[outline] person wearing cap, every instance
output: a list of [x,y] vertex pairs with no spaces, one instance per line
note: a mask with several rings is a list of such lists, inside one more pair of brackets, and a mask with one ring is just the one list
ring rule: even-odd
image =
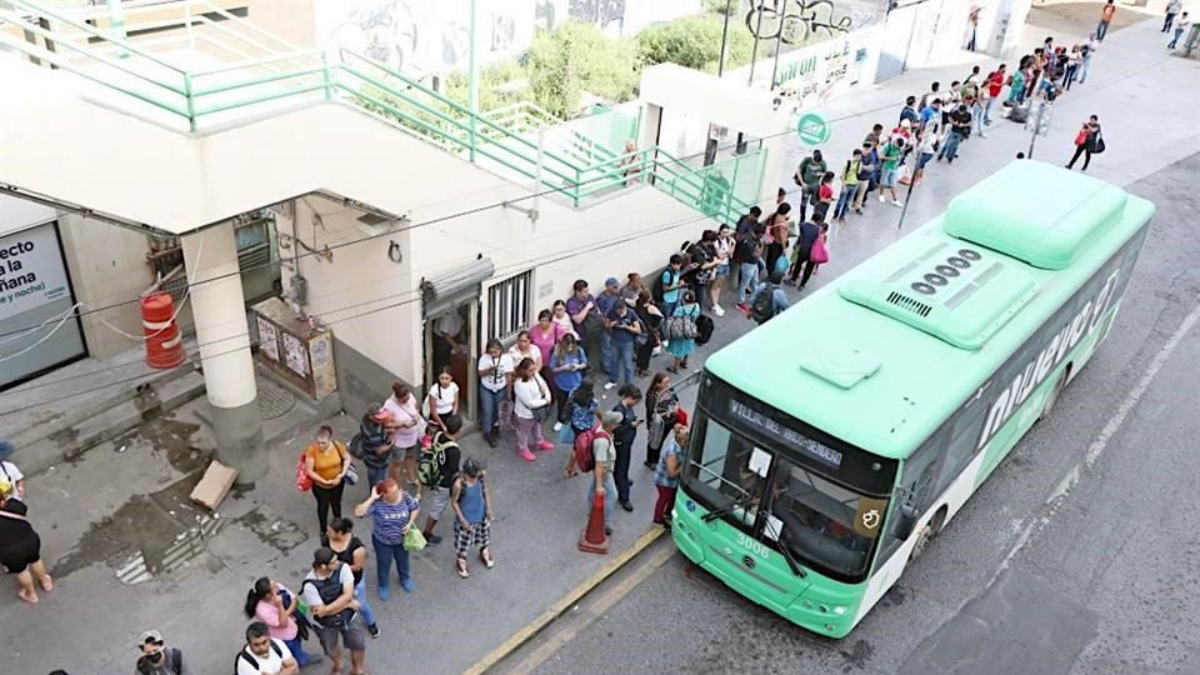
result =
[[489,491],[485,481],[485,468],[481,462],[469,457],[464,463],[462,472],[454,481],[451,493],[451,501],[456,517],[454,525],[456,568],[458,575],[464,579],[469,577],[467,555],[473,546],[479,547],[480,560],[489,570],[495,566],[490,547],[490,523],[493,518]]
[[147,630],[142,633],[138,641],[138,648],[141,653],[135,665],[135,675],[193,675],[193,671],[184,659],[180,649],[173,647],[167,647],[161,633],[157,630]]
[[310,611],[321,646],[332,662],[332,673],[340,674],[342,670],[342,645],[351,652],[351,675],[364,675],[365,639],[357,614],[358,604],[354,597],[354,577],[350,567],[341,562],[331,548],[321,547],[314,552],[312,568],[301,584],[301,594]]
[[[614,432],[623,419],[622,414],[614,411],[601,413],[599,427],[605,433],[595,433],[591,451],[594,459],[593,480],[589,481],[586,492],[585,513],[590,514],[596,497],[604,497],[605,533],[611,535],[613,531],[611,526],[613,509],[616,501],[617,491],[614,479],[614,473],[617,454],[612,438]],[[564,477],[573,477],[578,472],[574,460],[574,453],[569,453],[567,465],[564,469]]]
[[616,379],[617,375],[615,361],[615,346],[612,333],[614,308],[618,304],[624,304],[620,292],[620,281],[614,277],[607,277],[604,290],[595,300],[596,307],[603,322],[603,330],[600,334],[601,357],[603,361],[601,365],[609,376],[609,383],[605,387],[606,391],[617,385]]
[[355,451],[352,443],[351,451],[361,452],[361,457],[367,469],[369,485],[374,485],[388,476],[390,458],[394,449],[392,435],[390,428],[393,424],[393,415],[389,410],[379,405],[372,405],[360,421],[360,449]]
[[248,626],[245,633],[246,645],[238,654],[236,660],[236,675],[298,675],[300,671],[296,660],[287,646],[283,641],[270,637],[266,623],[255,621]]

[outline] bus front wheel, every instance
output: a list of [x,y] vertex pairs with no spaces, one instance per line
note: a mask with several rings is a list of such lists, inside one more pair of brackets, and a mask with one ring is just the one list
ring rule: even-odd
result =
[[909,558],[910,561],[915,560],[925,552],[931,542],[940,532],[944,523],[947,513],[947,506],[942,506],[932,519],[925,526],[921,528],[918,534],[918,538],[914,545]]

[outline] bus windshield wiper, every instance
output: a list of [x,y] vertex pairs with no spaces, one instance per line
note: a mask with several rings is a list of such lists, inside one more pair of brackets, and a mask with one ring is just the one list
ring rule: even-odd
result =
[[751,498],[751,494],[743,490],[742,495],[731,501],[727,506],[713,510],[701,517],[702,522],[710,522],[725,515],[738,508],[744,508]]
[[[807,572],[799,564],[790,550],[787,544],[783,540],[783,534],[782,527],[774,528],[775,538],[779,545],[779,549],[794,574],[802,578],[807,578]],[[775,518],[772,511],[768,509],[764,509],[762,514],[766,517],[765,526],[770,528],[772,519],[778,522],[782,522]]]

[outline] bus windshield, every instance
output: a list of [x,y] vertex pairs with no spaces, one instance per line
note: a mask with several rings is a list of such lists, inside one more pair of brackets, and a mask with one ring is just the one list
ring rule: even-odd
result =
[[781,459],[773,474],[770,491],[769,510],[764,514],[763,535],[787,547],[799,560],[811,560],[846,577],[859,577],[865,575],[875,541],[875,537],[864,535],[856,525],[862,514],[873,513],[869,516],[876,532],[886,506],[885,502],[857,494],[791,462]]
[[[695,424],[683,481],[685,491],[713,512],[710,517],[721,517],[762,540],[787,549],[796,561],[817,571],[845,581],[862,580],[866,575],[888,500],[862,494],[828,478],[785,453],[766,446],[702,413]],[[817,443],[793,429],[789,431],[789,438]]]

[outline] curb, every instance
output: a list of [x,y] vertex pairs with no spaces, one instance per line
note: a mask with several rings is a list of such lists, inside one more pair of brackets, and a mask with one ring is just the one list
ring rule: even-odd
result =
[[574,588],[533,621],[526,625],[464,672],[463,675],[482,675],[529,641],[553,621],[567,612],[580,600],[665,534],[665,529],[654,528],[644,534],[630,547],[617,555],[586,580]]

